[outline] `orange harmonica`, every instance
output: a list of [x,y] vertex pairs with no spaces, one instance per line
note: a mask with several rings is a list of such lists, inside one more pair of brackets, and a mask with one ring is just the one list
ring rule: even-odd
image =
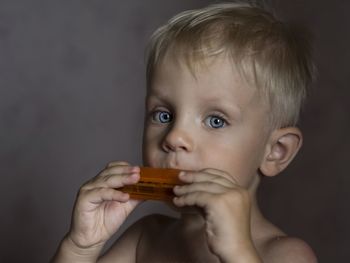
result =
[[174,196],[173,189],[174,185],[182,185],[183,183],[177,178],[181,170],[166,168],[160,168],[140,167],[140,179],[138,183],[133,185],[128,185],[119,189],[122,191],[130,194],[130,197],[134,199],[151,200],[156,200],[171,201]]

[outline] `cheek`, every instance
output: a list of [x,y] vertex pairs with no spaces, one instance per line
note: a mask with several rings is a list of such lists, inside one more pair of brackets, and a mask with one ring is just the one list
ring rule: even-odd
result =
[[157,166],[156,159],[157,161],[157,156],[155,151],[150,147],[145,147],[143,151],[143,164],[146,166],[154,167]]
[[204,165],[208,167],[215,168],[221,170],[227,170],[232,162],[233,161],[237,160],[238,156],[237,151],[235,151],[236,148],[232,142],[223,136],[219,139],[207,138],[200,143],[198,153],[200,154],[199,158]]
[[258,169],[259,165],[259,154],[256,147],[251,141],[247,141],[242,138],[236,140],[235,137],[229,137],[225,138],[224,136],[219,140],[211,141],[211,143],[207,143],[202,158],[206,160],[203,162],[207,165],[227,172],[236,178],[236,179],[244,184],[245,179],[243,178],[249,177],[253,174],[255,175]]
[[150,129],[145,129],[143,140],[143,161],[144,165],[149,166],[156,166],[155,160],[157,159],[157,151],[159,143],[159,141],[157,139],[158,137],[154,135]]

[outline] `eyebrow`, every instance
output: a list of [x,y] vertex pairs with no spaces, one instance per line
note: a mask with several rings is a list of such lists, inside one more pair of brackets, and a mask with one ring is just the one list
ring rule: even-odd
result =
[[[153,85],[153,88],[148,88],[147,91],[147,95],[151,95],[150,94],[160,97],[164,97],[166,93],[166,92],[163,91],[166,90],[167,87],[162,85],[158,87],[157,86],[159,85]],[[158,88],[155,88],[156,87]]]
[[[242,109],[239,105],[233,103],[227,102],[223,103],[223,102],[222,98],[203,98],[201,104],[209,107],[213,109],[211,110],[221,111],[225,114],[227,115],[231,115],[233,114],[235,118],[241,118],[243,110]],[[147,94],[147,98],[149,99],[150,98],[161,101],[165,103],[169,102],[171,97],[167,95],[160,91],[154,91],[151,93]]]
[[146,99],[152,98],[155,99],[160,100],[164,102],[168,102],[170,100],[171,96],[165,94],[165,92],[159,91],[154,91],[150,92],[147,92],[146,97]]
[[224,101],[220,98],[210,98],[206,99],[203,99],[203,100],[205,104],[213,107],[220,111],[221,110],[227,109],[235,115],[240,117],[242,114],[242,109],[239,105],[226,101]]

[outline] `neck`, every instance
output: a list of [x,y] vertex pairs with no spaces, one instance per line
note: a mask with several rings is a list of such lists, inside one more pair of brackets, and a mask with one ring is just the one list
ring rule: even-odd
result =
[[260,175],[258,175],[252,186],[249,190],[249,191],[251,198],[251,220],[250,224],[251,230],[251,235],[253,238],[254,243],[256,243],[260,240],[263,240],[267,236],[272,233],[272,232],[276,234],[281,235],[284,233],[281,231],[273,225],[267,220],[266,219],[262,213],[259,207],[257,199],[257,192],[261,179]]

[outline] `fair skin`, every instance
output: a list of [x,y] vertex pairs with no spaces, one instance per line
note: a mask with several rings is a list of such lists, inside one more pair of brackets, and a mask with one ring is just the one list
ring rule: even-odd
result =
[[142,219],[124,233],[106,254],[99,258],[102,249],[106,242],[119,228],[130,213],[140,202],[129,198],[128,194],[116,190],[124,185],[136,183],[139,179],[139,167],[135,167],[123,162],[112,162],[97,176],[88,182],[81,188],[74,210],[71,229],[63,241],[55,257],[54,262],[125,262],[296,262],[317,262],[313,252],[302,240],[288,237],[280,230],[265,219],[260,212],[255,196],[261,175],[274,176],[284,169],[294,157],[301,145],[302,137],[298,128],[271,129],[267,128],[269,108],[259,96],[255,88],[248,85],[232,66],[231,60],[224,56],[205,60],[204,66],[198,66],[193,74],[182,60],[177,59],[169,52],[158,66],[151,86],[148,91],[146,103],[146,115],[144,137],[144,164],[152,167],[175,168],[185,171],[178,176],[186,185],[174,187],[175,197],[172,204],[181,214],[180,220],[156,215]]

